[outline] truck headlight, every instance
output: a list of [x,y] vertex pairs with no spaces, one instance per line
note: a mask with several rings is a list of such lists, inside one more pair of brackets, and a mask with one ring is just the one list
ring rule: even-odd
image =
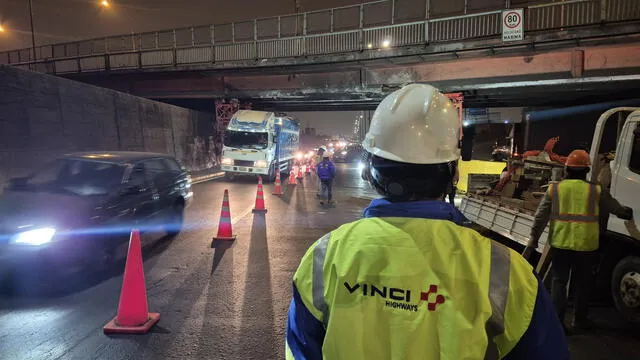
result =
[[27,231],[20,233],[14,236],[11,242],[16,244],[20,244],[37,246],[45,244],[51,242],[56,232],[56,228],[41,228]]
[[262,168],[266,168],[267,166],[267,165],[266,161],[262,160],[259,160],[254,162],[254,167]]
[[223,158],[221,162],[223,166],[224,165],[233,165],[234,162],[233,159],[229,158]]

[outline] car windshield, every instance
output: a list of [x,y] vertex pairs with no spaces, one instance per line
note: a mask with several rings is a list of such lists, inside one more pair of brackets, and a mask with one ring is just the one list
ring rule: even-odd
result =
[[74,159],[60,159],[46,165],[35,172],[27,178],[24,189],[32,191],[59,192],[68,193],[82,196],[107,195],[109,191],[120,184],[124,173],[124,165],[103,162]]
[[227,131],[225,135],[224,144],[225,146],[237,148],[256,149],[266,149],[268,145],[268,134],[265,132],[249,132],[231,131]]

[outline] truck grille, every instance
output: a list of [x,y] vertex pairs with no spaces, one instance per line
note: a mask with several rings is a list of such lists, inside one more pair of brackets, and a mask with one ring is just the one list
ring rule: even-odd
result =
[[249,167],[253,167],[254,163],[254,161],[240,160],[234,160],[234,165],[236,166]]

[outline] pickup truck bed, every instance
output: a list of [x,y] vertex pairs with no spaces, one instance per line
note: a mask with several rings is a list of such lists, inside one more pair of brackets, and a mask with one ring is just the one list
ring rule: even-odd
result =
[[[469,195],[463,197],[460,207],[461,212],[471,221],[525,246],[529,242],[531,228],[534,220],[534,211],[529,210],[518,206],[512,203],[503,201],[497,196]],[[548,225],[541,237],[537,251],[542,252],[547,241],[549,230]]]

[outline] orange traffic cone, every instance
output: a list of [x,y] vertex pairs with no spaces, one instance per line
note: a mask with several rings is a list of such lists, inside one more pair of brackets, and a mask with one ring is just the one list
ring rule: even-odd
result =
[[116,317],[106,324],[103,329],[104,333],[118,333],[139,334],[146,333],[160,320],[160,313],[149,313],[144,275],[141,246],[140,235],[139,230],[132,230],[130,237],[130,241],[126,261],[122,286],[117,313]]
[[272,195],[283,195],[281,184],[280,172],[278,171],[276,172],[275,189]]
[[303,179],[303,177],[302,166],[300,166],[298,167],[298,171],[297,178],[299,179]]
[[292,167],[290,170],[290,172],[289,181],[288,181],[290,185],[298,183],[297,182],[295,173],[295,169]]
[[310,175],[311,173],[311,166],[307,164],[305,167],[305,173],[306,175]]
[[263,190],[262,179],[260,176],[258,186],[254,210],[253,208],[252,212],[257,213],[266,213],[267,211],[266,207],[265,206],[264,195]]
[[233,235],[232,228],[230,209],[229,200],[229,194],[227,189],[225,189],[223,199],[220,218],[219,223],[218,231],[217,235],[213,238],[212,247],[214,246],[214,240],[227,240],[232,241],[236,239],[236,235]]

